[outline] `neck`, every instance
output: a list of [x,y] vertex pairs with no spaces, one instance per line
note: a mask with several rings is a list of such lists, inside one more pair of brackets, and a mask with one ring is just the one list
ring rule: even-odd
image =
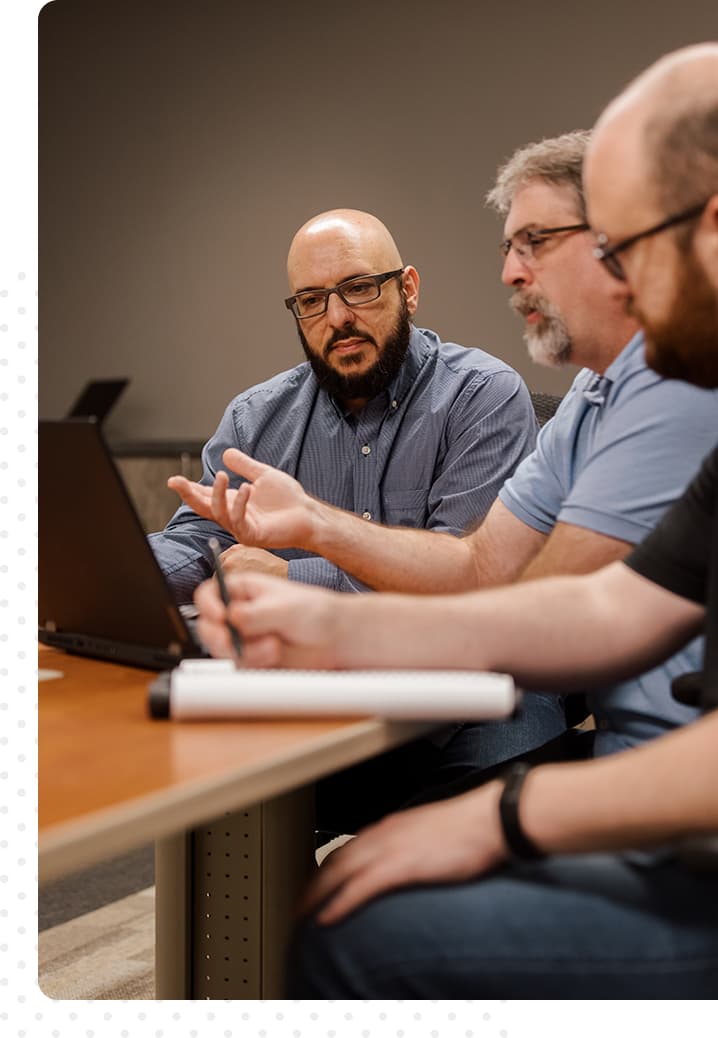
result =
[[368,398],[359,398],[361,399],[346,400],[342,400],[343,405],[352,415],[356,416],[364,409],[368,402]]
[[591,343],[579,351],[575,351],[570,360],[579,366],[588,368],[602,376],[627,344],[640,329],[639,324],[632,318],[627,317],[619,321],[607,322],[600,330],[599,336]]

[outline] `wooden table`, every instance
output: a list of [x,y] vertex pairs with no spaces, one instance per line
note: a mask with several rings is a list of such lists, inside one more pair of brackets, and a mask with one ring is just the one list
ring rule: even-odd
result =
[[84,659],[41,646],[39,667],[62,672],[62,677],[39,682],[39,872],[41,883],[156,840],[156,998],[268,998],[281,996],[281,965],[290,928],[292,907],[313,863],[313,780],[425,733],[430,725],[382,721],[376,718],[185,723],[150,720],[147,711],[147,687],[153,672]]

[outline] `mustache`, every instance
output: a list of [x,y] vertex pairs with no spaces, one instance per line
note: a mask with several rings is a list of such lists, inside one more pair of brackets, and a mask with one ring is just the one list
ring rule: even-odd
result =
[[515,313],[522,317],[527,317],[529,313],[534,312],[540,313],[544,317],[548,315],[549,306],[543,298],[539,297],[532,298],[523,294],[519,289],[513,293],[509,299],[509,306]]
[[354,337],[362,339],[376,346],[377,346],[376,340],[372,336],[365,332],[358,330],[354,325],[350,325],[335,331],[324,346],[323,351],[325,359],[338,342]]

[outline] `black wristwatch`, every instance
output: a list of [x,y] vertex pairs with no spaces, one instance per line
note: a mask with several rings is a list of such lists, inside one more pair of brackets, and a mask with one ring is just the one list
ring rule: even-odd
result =
[[505,784],[499,802],[499,813],[504,839],[513,857],[522,860],[538,860],[547,856],[527,835],[522,828],[519,818],[519,801],[521,789],[531,766],[523,762],[517,762],[510,766],[503,775]]

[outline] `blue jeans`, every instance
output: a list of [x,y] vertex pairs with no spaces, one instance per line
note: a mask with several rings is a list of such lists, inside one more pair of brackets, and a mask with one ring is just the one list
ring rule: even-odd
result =
[[611,854],[548,859],[543,862],[512,865],[479,880],[452,885],[407,888],[375,899],[335,925],[320,927],[309,919],[297,931],[288,964],[287,997],[353,999],[405,998],[622,999],[710,999],[718,994],[718,874],[699,874],[674,863],[639,867]]
[[317,785],[317,828],[328,833],[356,833],[359,829],[400,808],[453,794],[457,783],[480,784],[482,773],[510,759],[541,747],[565,731],[566,723],[563,701],[557,696],[534,693],[525,696],[520,713],[509,721],[463,724],[444,744],[437,744],[430,738],[422,738],[324,779]]

